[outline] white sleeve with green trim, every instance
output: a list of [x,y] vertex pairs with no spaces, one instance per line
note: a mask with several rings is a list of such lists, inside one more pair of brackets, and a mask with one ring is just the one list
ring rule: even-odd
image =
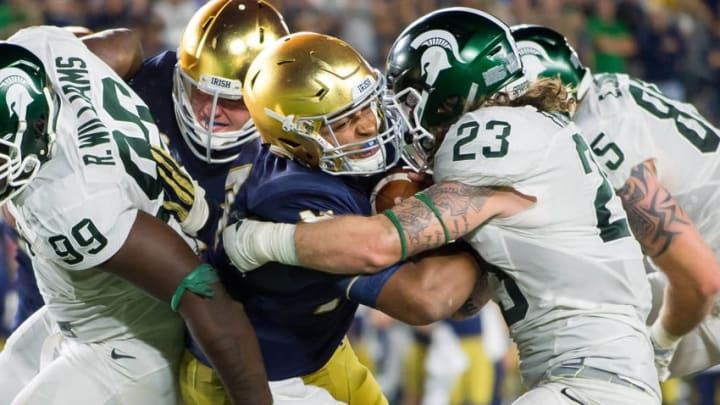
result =
[[650,295],[639,246],[631,234],[620,201],[602,174],[577,126],[560,118],[539,112],[530,107],[490,107],[467,114],[449,130],[436,156],[434,167],[436,182],[455,180],[473,186],[508,186],[534,199],[535,203],[524,211],[505,218],[492,218],[464,237],[482,257],[498,269],[488,276],[494,302],[499,304],[522,359],[520,370],[524,380],[531,386],[542,379],[549,364],[557,364],[576,357],[600,359],[594,366],[625,375],[636,375],[650,386],[657,383],[651,353],[644,330]]
[[145,104],[111,69],[90,52],[80,41],[63,29],[43,26],[21,30],[9,40],[34,52],[45,64],[49,79],[60,101],[57,123],[55,148],[51,157],[28,186],[12,203],[21,235],[28,241],[39,288],[54,319],[60,321],[63,332],[82,341],[100,341],[111,338],[151,340],[157,337],[164,341],[163,351],[181,343],[181,319],[173,314],[168,304],[155,299],[122,278],[101,270],[102,264],[114,256],[126,241],[139,210],[166,220],[168,215],[162,207],[163,193],[151,147],[163,147],[156,127]]
[[114,72],[87,49],[80,40],[64,29],[43,26],[21,30],[9,40],[33,51],[44,63],[53,88],[59,97],[61,106],[58,114],[56,148],[51,161],[43,166],[39,175],[23,195],[22,210],[27,213],[27,231],[32,233],[38,244],[37,250],[47,257],[54,257],[58,264],[69,269],[87,269],[106,261],[118,250],[126,238],[138,210],[143,210],[154,216],[161,214],[162,188],[158,180],[157,165],[151,153],[151,144],[163,148],[158,131],[145,105]]
[[595,75],[595,82],[575,117],[600,165],[604,169],[615,188],[621,188],[629,176],[633,167],[646,160],[652,160],[656,169],[658,180],[680,205],[697,226],[704,238],[716,252],[720,252],[720,220],[715,219],[720,200],[720,130],[707,121],[692,105],[667,98],[653,85],[622,75]]

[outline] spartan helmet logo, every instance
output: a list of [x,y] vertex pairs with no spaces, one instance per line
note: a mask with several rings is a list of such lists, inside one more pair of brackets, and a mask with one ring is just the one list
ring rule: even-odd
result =
[[[5,93],[6,108],[16,116],[21,126],[27,123],[26,117],[28,108],[34,100],[34,97],[42,95],[41,89],[36,88],[35,84],[26,72],[16,67],[11,67],[0,70],[0,91]],[[31,95],[31,91],[36,94]]]
[[421,56],[421,70],[428,87],[432,87],[439,75],[441,71],[452,67],[448,59],[447,49],[451,52],[454,58],[458,61],[465,63],[459,53],[459,47],[455,38],[450,32],[443,30],[430,30],[419,35],[410,44],[411,48],[418,49],[422,46],[427,47]]
[[522,63],[525,69],[525,75],[529,80],[533,80],[542,75],[542,74],[545,69],[545,64],[552,60],[546,50],[538,44],[532,41],[521,41],[517,43],[519,54],[522,60]]

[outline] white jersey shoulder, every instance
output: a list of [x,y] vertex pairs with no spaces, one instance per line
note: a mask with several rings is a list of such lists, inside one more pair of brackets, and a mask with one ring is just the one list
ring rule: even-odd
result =
[[633,167],[647,160],[653,161],[660,182],[675,199],[696,225],[700,232],[716,253],[720,255],[720,214],[716,213],[720,201],[720,130],[707,121],[692,105],[666,97],[653,85],[619,74],[594,75],[594,84],[580,106],[575,118],[596,157],[616,189],[622,187],[631,174]]
[[[603,228],[612,233],[612,223],[623,223],[624,217],[619,201],[596,166],[578,127],[563,117],[541,112],[532,107],[500,107],[482,108],[466,115],[450,128],[435,157],[434,172],[434,182],[457,181],[470,186],[508,186],[536,200],[535,206],[517,217],[523,220],[507,219],[492,219],[491,223],[541,234],[553,235],[556,230],[570,227],[576,232],[580,227],[589,234],[605,238]],[[596,215],[596,204],[605,207],[608,216]]]
[[157,181],[157,168],[151,152],[151,144],[162,147],[157,130],[145,105],[112,70],[87,49],[75,36],[63,29],[43,26],[23,29],[8,40],[25,47],[37,55],[44,64],[50,81],[59,100],[55,147],[50,161],[42,167],[37,177],[18,198],[21,229],[35,251],[69,269],[84,269],[91,268],[109,259],[124,242],[139,209],[156,216],[162,202],[160,185]]
[[633,167],[647,160],[655,162],[659,178],[668,177],[663,183],[666,187],[677,188],[673,191],[682,191],[683,185],[699,174],[714,168],[715,156],[720,145],[720,131],[702,117],[692,105],[668,98],[661,93],[657,87],[622,74],[600,74],[594,76],[593,85],[580,105],[574,118],[615,188],[620,188],[630,175]]
[[539,168],[539,163],[547,158],[551,148],[548,147],[556,136],[565,136],[576,129],[563,117],[539,112],[532,107],[488,107],[465,114],[460,120],[449,129],[435,157],[434,177],[436,182],[447,180],[456,180],[470,185],[485,186],[513,186],[532,175]]
[[43,61],[59,103],[56,143],[51,156],[25,190],[13,199],[10,205],[16,217],[20,233],[28,242],[38,285],[50,313],[65,335],[82,341],[93,342],[111,338],[173,341],[180,334],[182,322],[167,304],[155,299],[123,279],[98,268],[123,246],[139,210],[161,218],[163,196],[156,163],[151,152],[152,147],[162,147],[157,130],[145,105],[110,68],[93,55],[81,42],[62,28],[38,27],[22,30],[9,40],[26,47]]
[[[540,112],[532,107],[490,107],[467,114],[449,129],[435,157],[434,172],[435,182],[457,181],[470,186],[508,186],[536,200],[533,207],[510,218],[494,218],[488,223],[521,234],[530,232],[537,243],[545,236],[551,240],[565,239],[555,247],[576,251],[576,243],[585,245],[582,249],[587,252],[594,246],[604,251],[603,243],[611,240],[624,239],[631,240],[620,201],[599,169],[578,127],[562,117]],[[632,250],[631,257],[635,257],[636,252]],[[578,234],[588,238],[577,238]]]
[[489,276],[494,300],[500,304],[511,334],[521,352],[521,372],[526,383],[532,386],[539,381],[549,366],[582,357],[595,366],[622,374],[636,376],[653,388],[657,386],[651,350],[644,332],[644,322],[649,305],[650,295],[639,246],[631,234],[620,201],[601,172],[577,126],[553,115],[542,113],[531,107],[490,107],[467,114],[449,130],[436,156],[434,167],[435,181],[458,181],[471,186],[509,186],[536,200],[533,206],[509,218],[493,218],[465,237],[485,260],[498,268]]

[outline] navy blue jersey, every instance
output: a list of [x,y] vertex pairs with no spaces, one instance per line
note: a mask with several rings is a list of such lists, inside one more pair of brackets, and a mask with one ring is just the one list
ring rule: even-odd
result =
[[166,51],[144,61],[141,68],[129,81],[130,86],[143,100],[147,104],[159,130],[163,134],[168,147],[173,156],[207,192],[206,196],[216,204],[223,204],[226,175],[232,164],[210,164],[195,157],[185,142],[178,126],[176,118],[172,99],[173,75],[177,59],[175,51]]
[[[273,221],[294,223],[300,221],[300,212],[307,210],[316,213],[330,210],[335,214],[370,214],[367,184],[374,184],[374,179],[363,178],[357,179],[332,176],[274,155],[258,140],[245,143],[237,160],[228,164],[208,164],[196,158],[188,148],[177,125],[172,99],[172,83],[176,56],[174,52],[166,52],[146,60],[141,69],[130,82],[131,86],[148,105],[158,127],[167,136],[171,153],[205,189],[210,199],[219,204],[224,202],[224,191],[234,184],[241,185],[230,212],[240,217],[251,216]],[[213,260],[223,280],[223,284],[233,297],[242,301],[258,337],[269,379],[276,380],[308,374],[322,367],[336,350],[352,321],[357,305],[344,298],[344,292],[337,283],[342,277],[307,269],[271,263],[244,276],[239,273],[219,249]],[[198,348],[191,343],[191,349],[201,362],[209,364]],[[216,234],[213,229],[205,229],[201,238],[207,241],[208,235]]]
[[[330,358],[347,332],[358,305],[345,299],[343,290],[337,287],[337,281],[343,277],[313,270],[271,263],[244,275],[234,268],[221,250],[217,252],[215,263],[221,274],[225,285],[232,294],[243,302],[259,340],[269,379],[276,380],[309,374],[321,368]],[[335,215],[352,213],[367,215],[371,212],[366,190],[358,180],[333,176],[300,165],[295,162],[272,154],[267,146],[254,143],[255,147],[244,148],[236,164],[248,177],[234,177],[232,170],[229,178],[243,183],[230,210],[242,216],[259,217],[266,220],[295,223],[300,220],[300,212],[308,210],[316,214],[331,210]]]

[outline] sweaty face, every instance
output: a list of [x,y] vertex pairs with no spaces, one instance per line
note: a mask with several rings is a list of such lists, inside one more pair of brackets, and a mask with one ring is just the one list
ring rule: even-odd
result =
[[380,146],[374,138],[378,135],[378,118],[370,105],[349,115],[332,122],[327,126],[323,126],[320,131],[320,135],[331,144],[339,146],[352,145],[344,150],[350,153],[346,156],[350,159],[364,159],[377,154],[380,150]]
[[234,100],[222,98],[218,98],[213,112],[214,101],[215,97],[194,87],[190,91],[190,100],[192,109],[197,121],[207,129],[216,132],[223,132],[239,130],[249,121],[250,115],[243,100]]

